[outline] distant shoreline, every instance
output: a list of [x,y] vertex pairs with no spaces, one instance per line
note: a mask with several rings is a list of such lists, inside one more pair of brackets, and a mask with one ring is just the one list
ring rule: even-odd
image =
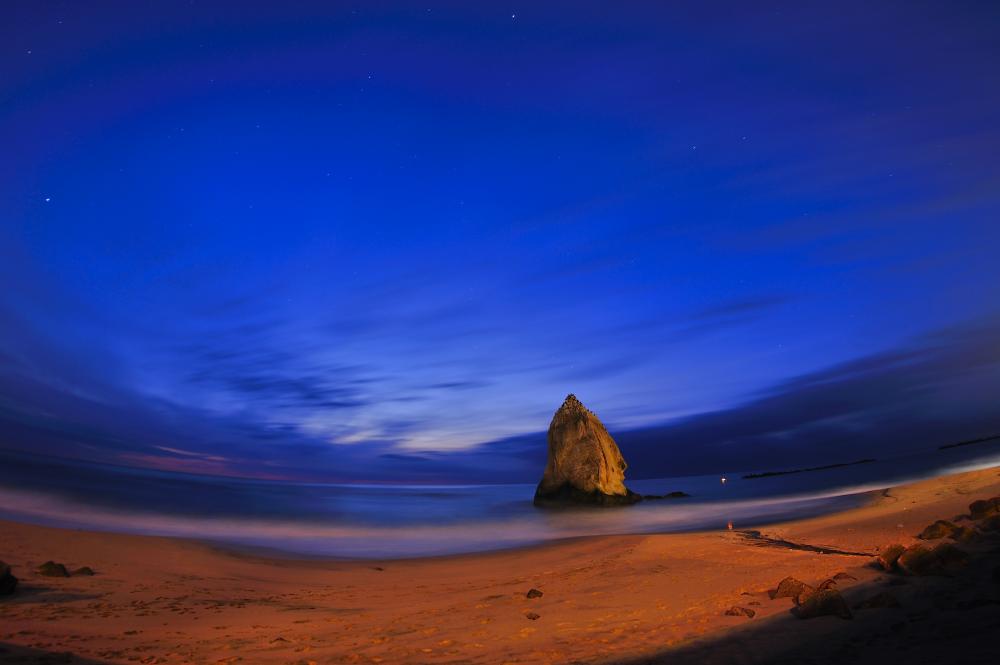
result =
[[[794,469],[769,471],[747,474],[742,476],[743,479],[752,479],[818,471],[876,462],[876,458],[867,458],[850,462],[837,463],[813,467]],[[1000,440],[1000,433],[987,436],[981,437],[938,446],[936,450],[944,450],[992,441],[996,440]]]
[[742,476],[745,479],[751,479],[809,472],[831,469],[870,463],[877,461],[875,458],[868,458],[851,462],[830,464],[821,466],[789,470],[767,471],[768,472],[753,473]]
[[975,444],[1000,439],[1000,434],[996,434],[988,436],[977,438],[939,446],[937,450],[942,450]]

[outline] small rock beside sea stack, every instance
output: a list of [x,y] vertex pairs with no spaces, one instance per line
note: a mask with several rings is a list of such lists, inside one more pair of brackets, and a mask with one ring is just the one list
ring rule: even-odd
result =
[[548,460],[543,477],[537,488],[534,500],[535,505],[553,505],[578,503],[610,506],[631,504],[640,501],[642,497],[624,486],[624,473],[627,466],[617,445],[595,414],[584,407],[574,395],[570,394],[554,415],[548,430]]

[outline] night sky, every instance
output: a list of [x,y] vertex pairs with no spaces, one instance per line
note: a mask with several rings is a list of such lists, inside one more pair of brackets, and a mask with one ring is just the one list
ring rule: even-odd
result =
[[903,453],[1000,431],[1000,5],[988,2],[642,3],[40,2],[4,2],[0,36],[0,450],[201,473],[321,480],[470,482],[538,479],[545,453],[544,430],[566,393],[573,392],[602,418],[621,445],[634,477],[745,469]]

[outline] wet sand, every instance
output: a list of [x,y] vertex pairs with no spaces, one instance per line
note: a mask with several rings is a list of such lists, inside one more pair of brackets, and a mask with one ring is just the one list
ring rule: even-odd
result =
[[[962,546],[973,558],[960,572],[949,576],[909,577],[883,572],[874,562],[875,549],[890,543],[913,544],[921,530],[936,519],[955,519],[967,513],[970,501],[1000,495],[1000,471],[995,468],[936,478],[874,494],[867,506],[835,514],[776,525],[736,525],[733,531],[591,538],[511,551],[425,559],[380,561],[325,561],[285,559],[227,550],[186,540],[67,530],[0,521],[0,556],[21,580],[15,595],[0,597],[0,662],[199,663],[651,663],[891,662],[902,653],[909,662],[989,662],[1000,654],[995,628],[1000,628],[1000,585],[994,581],[1000,538],[992,534]],[[771,599],[767,592],[788,575],[813,585],[844,572],[837,586],[850,606],[881,591],[891,591],[902,607],[854,610],[851,621],[832,616],[803,620],[792,615],[792,598]],[[46,560],[94,568],[95,576],[44,577],[32,572]],[[754,611],[754,617],[724,615],[733,605]],[[544,595],[527,598],[533,587]]]

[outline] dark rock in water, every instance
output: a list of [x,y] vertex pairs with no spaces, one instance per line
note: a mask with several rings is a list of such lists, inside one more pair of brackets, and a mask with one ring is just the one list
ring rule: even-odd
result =
[[883,591],[855,605],[855,609],[873,609],[896,608],[901,607],[898,599],[890,592]]
[[656,500],[669,499],[688,498],[692,496],[684,492],[678,491],[674,491],[664,495],[643,495],[643,500]]
[[538,613],[530,612],[525,615],[526,619],[533,620],[537,620],[541,617]]
[[69,573],[64,564],[54,562],[50,560],[42,564],[36,569],[36,573],[43,576],[54,577],[69,577]]
[[877,563],[886,571],[891,571],[895,569],[898,559],[906,549],[902,544],[891,544],[882,548],[876,556]]
[[544,595],[543,592],[535,588],[531,588],[526,594],[526,597],[530,599],[542,597]]
[[969,508],[972,519],[977,520],[995,515],[1000,514],[1000,496],[984,500],[978,500],[969,505]]
[[724,612],[724,615],[729,616],[745,616],[749,618],[753,618],[756,613],[754,610],[748,608],[736,606],[733,606]]
[[8,595],[13,594],[18,583],[18,579],[12,574],[10,566],[0,560],[0,595]]
[[821,591],[818,591],[810,595],[797,607],[793,611],[795,615],[801,619],[809,619],[824,616],[837,616],[844,619],[854,618],[846,602],[838,591],[831,589]]
[[814,591],[813,587],[802,582],[792,577],[787,577],[779,582],[776,589],[769,591],[769,596],[773,599],[787,597],[795,598],[805,593],[807,594]]
[[92,576],[96,573],[88,566],[83,566],[72,571],[72,575],[77,576],[77,575],[88,576]]
[[537,488],[534,501],[536,505],[570,504],[575,503],[606,506],[627,505],[641,501],[642,497],[624,486],[624,473],[627,466],[615,442],[595,414],[587,410],[571,393],[553,416],[548,432],[548,458],[543,477]]

